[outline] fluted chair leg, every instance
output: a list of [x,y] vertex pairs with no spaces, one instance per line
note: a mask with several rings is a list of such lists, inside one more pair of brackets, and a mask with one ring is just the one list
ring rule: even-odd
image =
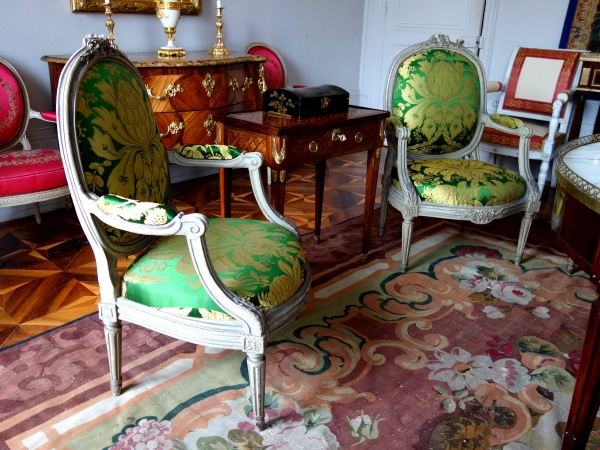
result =
[[532,221],[533,213],[526,213],[522,219],[519,237],[515,259],[515,265],[519,265],[521,261],[524,250],[528,236]]
[[33,205],[35,217],[36,222],[39,224],[41,224],[41,214],[39,204],[38,202],[34,202]]
[[402,273],[406,272],[408,264],[412,234],[413,226],[413,217],[407,217],[409,218],[404,218],[402,226],[402,251],[400,269]]
[[117,396],[121,394],[122,387],[121,366],[122,331],[120,322],[114,322],[104,321],[104,330],[107,348],[110,373],[110,384],[113,395]]
[[247,355],[247,362],[251,392],[255,424],[258,430],[263,430],[265,427],[264,407],[265,389],[265,354],[249,353]]

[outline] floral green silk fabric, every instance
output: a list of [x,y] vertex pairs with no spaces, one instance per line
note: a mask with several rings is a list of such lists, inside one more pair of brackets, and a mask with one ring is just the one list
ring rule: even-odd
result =
[[136,223],[154,225],[160,225],[168,223],[178,214],[175,209],[166,206],[151,202],[141,202],[114,195],[107,195],[99,198],[96,203],[101,210],[107,214],[117,218]]
[[411,133],[408,143],[408,150],[416,153],[435,155],[451,153],[462,149],[472,141],[478,125],[480,104],[480,85],[477,69],[469,59],[456,52],[438,49],[432,49],[412,55],[400,64],[394,83],[393,108],[388,126],[395,128],[399,125],[408,127]]
[[[162,204],[170,204],[169,178],[166,156],[151,106],[144,88],[127,69],[115,62],[100,62],[89,69],[83,78],[78,94],[76,115],[79,145],[85,180],[90,191],[100,196],[112,194],[131,199]],[[105,228],[110,239],[116,242],[128,242],[135,239],[137,235],[108,227]]]
[[[210,256],[219,277],[229,289],[237,295],[257,305],[265,311],[284,303],[297,291],[304,281],[307,270],[307,263],[301,245],[291,233],[279,225],[268,222],[240,219],[227,219],[215,218],[209,220],[206,239]],[[151,307],[162,308],[175,314],[218,319],[230,318],[211,298],[202,285],[194,268],[185,238],[181,236],[160,237],[130,265],[123,275],[122,296]]]
[[497,113],[499,114],[493,114],[489,116],[495,123],[514,129],[524,126],[524,122],[520,119]]
[[[516,173],[503,167],[479,161],[462,159],[432,159],[409,161],[407,165],[409,175],[420,198],[425,201],[440,204],[458,206],[494,206],[508,203],[522,198],[526,191],[526,184],[523,178]],[[394,187],[401,190],[396,167],[393,168],[391,176]]]
[[176,150],[182,156],[191,159],[227,160],[234,159],[242,153],[237,148],[225,145],[185,145]]

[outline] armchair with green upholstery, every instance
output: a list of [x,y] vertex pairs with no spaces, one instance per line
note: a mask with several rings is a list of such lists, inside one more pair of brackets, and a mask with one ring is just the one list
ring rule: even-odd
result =
[[[246,353],[255,422],[258,428],[264,428],[265,352],[269,335],[295,318],[308,299],[312,277],[299,240],[298,229],[269,205],[260,178],[261,154],[244,153],[227,146],[192,146],[169,156],[176,159],[191,158],[217,167],[248,168],[255,197],[268,221],[220,218],[208,219],[204,215],[176,213],[171,197],[167,157],[141,77],[129,60],[103,38],[90,35],[85,38],[84,47],[71,57],[62,71],[58,87],[57,106],[60,147],[76,213],[95,254],[100,292],[99,314],[104,323],[110,368],[110,383],[114,396],[121,393],[121,321],[125,320],[194,344],[240,350]],[[117,270],[118,257],[136,255],[122,275]]]
[[[519,212],[524,212],[514,264],[520,263],[533,215],[540,207],[540,193],[529,167],[529,140],[533,132],[531,128],[523,126],[514,129],[493,122],[486,113],[485,102],[487,85],[480,61],[473,53],[458,44],[451,43],[447,35],[434,35],[427,41],[411,46],[400,53],[393,62],[387,79],[384,102],[391,115],[386,128],[388,152],[384,170],[380,225],[380,234],[384,231],[388,202],[403,214],[401,271],[407,270],[414,217],[425,216],[461,220],[481,224]],[[485,125],[519,137],[519,173],[491,164],[479,161],[478,147]]]

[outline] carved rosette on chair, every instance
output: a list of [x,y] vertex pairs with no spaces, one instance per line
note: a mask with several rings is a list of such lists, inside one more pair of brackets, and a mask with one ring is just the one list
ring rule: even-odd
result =
[[[515,129],[524,125],[532,127],[534,133],[530,140],[529,159],[541,161],[537,181],[539,189],[543,192],[551,162],[553,167],[550,173],[552,187],[556,186],[556,159],[560,147],[565,141],[567,129],[574,111],[573,104],[575,89],[581,69],[580,52],[563,50],[518,47],[514,50],[501,90],[498,111],[489,117],[496,123]],[[492,127],[486,127],[482,135],[480,150],[499,156],[517,157],[519,149],[519,138],[513,134],[507,133]]]
[[[515,260],[515,265],[520,263],[533,215],[540,207],[540,193],[529,169],[529,140],[533,132],[531,128],[524,126],[514,129],[494,123],[485,112],[486,81],[481,62],[474,54],[460,45],[452,43],[446,35],[434,35],[429,40],[407,48],[395,58],[387,79],[384,102],[391,115],[386,128],[388,151],[383,178],[380,233],[384,231],[388,202],[403,214],[401,270],[406,272],[414,217],[425,216],[461,220],[481,224],[519,212],[524,212]],[[479,161],[478,146],[485,125],[519,137],[519,173],[491,164]]]
[[186,51],[182,48],[174,45],[175,38],[173,36],[176,32],[176,27],[180,17],[180,11],[181,5],[180,0],[156,0],[156,15],[160,20],[165,32],[167,35],[167,45],[159,48],[158,51],[158,58],[163,59],[183,59],[186,55]]
[[[177,213],[173,206],[167,159],[149,99],[138,71],[126,57],[102,38],[87,35],[84,47],[69,59],[59,81],[57,102],[60,145],[69,184],[74,189],[73,203],[96,258],[100,291],[99,314],[104,323],[110,366],[110,383],[115,396],[121,393],[121,319],[195,344],[246,351],[254,415],[257,427],[264,428],[265,352],[269,335],[295,318],[308,299],[311,277],[296,226],[273,209],[266,198],[260,177],[261,154],[245,153],[224,145],[184,146],[179,153],[169,151],[171,162],[186,164],[193,158],[195,166],[248,169],[255,197],[267,221],[219,218],[209,219],[202,215]],[[117,270],[117,259],[124,255],[138,255],[121,276]]]
[[38,202],[68,196],[69,192],[59,151],[57,149],[33,148],[27,138],[26,133],[30,119],[34,118],[55,123],[55,113],[32,111],[30,107],[27,91],[24,83],[17,71],[8,61],[0,57],[0,207],[33,204],[36,221],[41,224],[41,216]]

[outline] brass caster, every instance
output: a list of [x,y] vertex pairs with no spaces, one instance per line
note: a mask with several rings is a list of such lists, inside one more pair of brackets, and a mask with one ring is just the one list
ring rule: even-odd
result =
[[317,235],[315,235],[313,239],[314,243],[314,245],[318,245],[320,241],[320,237]]
[[361,258],[361,262],[364,263],[367,261],[368,257],[368,253],[364,253]]

